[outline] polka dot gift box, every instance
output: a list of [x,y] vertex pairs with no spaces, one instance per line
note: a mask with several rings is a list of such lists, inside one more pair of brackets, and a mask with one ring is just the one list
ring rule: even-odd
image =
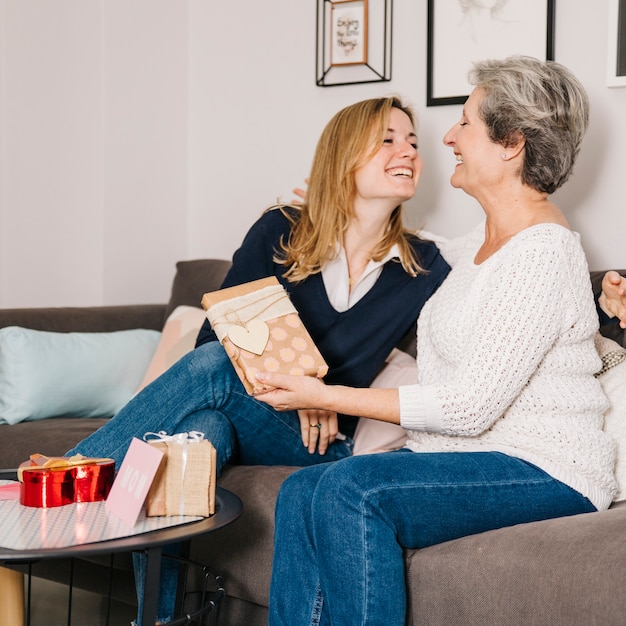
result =
[[260,371],[277,372],[296,375],[306,375],[321,378],[327,374],[328,367],[312,340],[285,290],[274,276],[205,294],[201,301],[212,327],[227,353],[247,392],[252,395],[270,388],[255,379],[256,373]]

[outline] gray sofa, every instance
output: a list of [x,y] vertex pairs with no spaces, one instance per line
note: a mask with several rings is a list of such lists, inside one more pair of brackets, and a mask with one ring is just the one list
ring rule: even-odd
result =
[[[611,625],[626,624],[626,501],[614,503],[609,511],[511,527],[459,539],[417,551],[406,551],[406,581],[409,598],[408,624],[442,624]],[[225,577],[227,596],[223,602],[220,623],[236,626],[250,626],[266,624],[272,550],[274,502],[281,483],[296,468],[235,466],[226,468],[218,484],[236,493],[244,502],[244,512],[238,521],[219,531],[193,541],[190,554],[194,560],[207,563]],[[229,265],[227,261],[199,260],[178,263],[168,304],[133,306],[0,310],[0,328],[13,325],[49,331],[83,331],[100,332],[136,328],[161,329],[165,319],[179,304],[198,306],[203,293],[218,288]],[[0,426],[0,468],[14,468],[34,452],[58,456],[106,420],[59,417],[40,421]],[[97,559],[74,563],[74,582],[83,588],[104,592],[102,570],[106,564]],[[121,572],[114,579],[114,597],[133,604],[134,592],[128,559],[115,561]],[[67,580],[69,567],[67,563],[43,563],[33,568],[34,575],[57,580]],[[603,332],[625,345],[623,331],[614,325],[603,328]],[[596,291],[603,272],[591,273]]]

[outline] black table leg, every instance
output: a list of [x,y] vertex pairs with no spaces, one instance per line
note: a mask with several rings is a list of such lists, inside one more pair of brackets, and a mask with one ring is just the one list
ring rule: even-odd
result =
[[159,597],[161,564],[162,551],[161,546],[147,548],[145,551],[146,555],[146,574],[143,605],[142,619],[141,626],[152,626],[156,623]]

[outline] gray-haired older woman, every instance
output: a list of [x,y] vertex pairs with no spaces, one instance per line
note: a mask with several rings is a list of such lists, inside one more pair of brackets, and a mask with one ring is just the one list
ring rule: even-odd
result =
[[548,196],[569,178],[588,123],[588,99],[580,82],[562,65],[523,57],[478,63],[470,74],[474,88],[459,120],[443,138],[458,161],[450,182],[478,200],[487,216],[484,224],[447,250],[453,270],[423,309],[418,324],[418,384],[394,389],[357,389],[326,385],[315,379],[264,374],[261,379],[278,389],[257,397],[280,409],[314,407],[401,424],[409,433],[405,450],[355,457],[300,470],[285,481],[277,503],[274,565],[270,601],[270,625],[404,625],[406,611],[403,548],[419,548],[498,527],[607,509],[615,495],[615,444],[601,429],[607,401],[594,374],[601,366],[593,341],[598,324],[585,259],[578,235],[571,231],[563,214]]

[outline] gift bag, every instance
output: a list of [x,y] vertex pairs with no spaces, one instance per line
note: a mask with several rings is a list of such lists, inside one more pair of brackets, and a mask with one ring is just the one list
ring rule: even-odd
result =
[[165,516],[182,515],[207,517],[215,513],[216,463],[216,451],[211,442],[205,439],[203,433],[193,431],[189,433],[182,433],[169,436],[163,432],[146,434],[143,440],[163,451],[163,458],[146,497],[146,516]]
[[227,353],[247,392],[252,395],[271,388],[256,380],[255,376],[258,371],[276,372],[295,375],[306,375],[321,378],[327,374],[328,367],[301,320],[286,291],[274,276],[240,285],[204,294],[202,303],[212,327]]

